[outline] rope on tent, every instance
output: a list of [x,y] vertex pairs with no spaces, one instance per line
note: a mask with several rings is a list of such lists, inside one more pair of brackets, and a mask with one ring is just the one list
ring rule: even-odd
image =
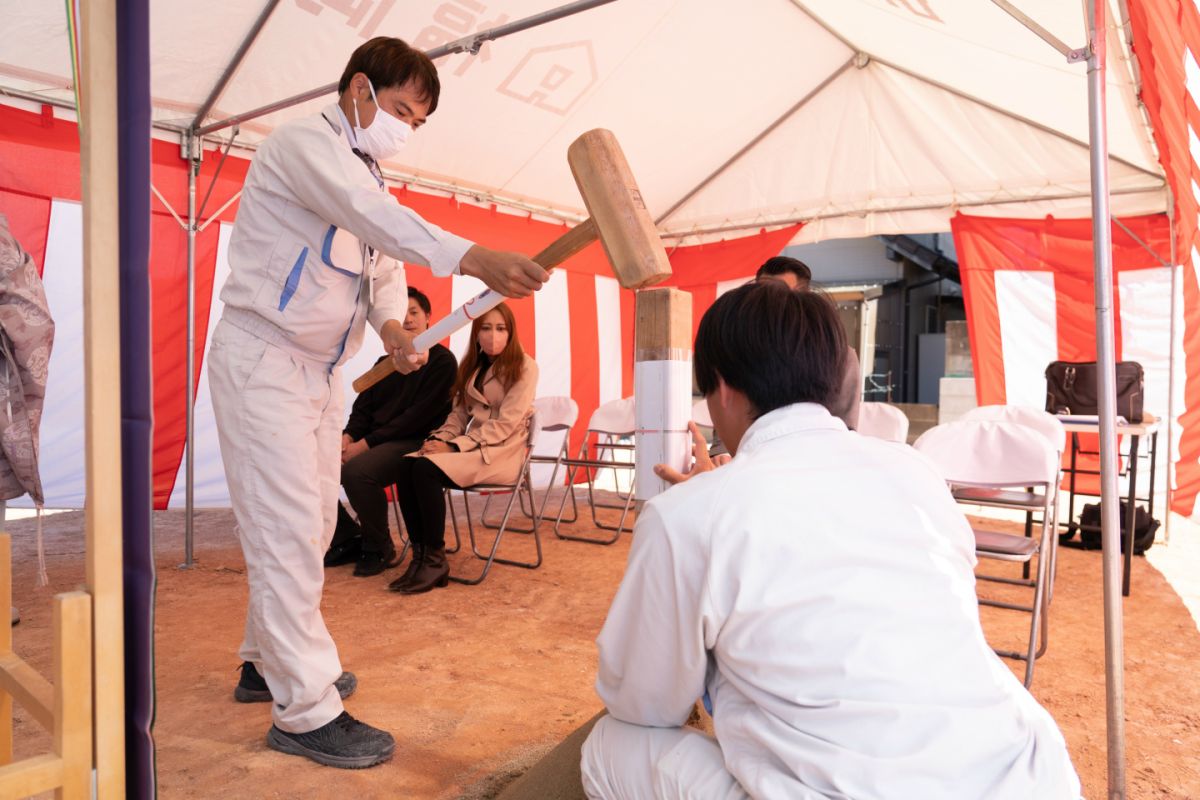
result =
[[81,111],[80,82],[80,52],[78,31],[79,27],[79,5],[78,0],[65,0],[68,31],[68,37],[72,71],[72,89],[74,94],[79,128],[82,129],[83,123],[83,115]]

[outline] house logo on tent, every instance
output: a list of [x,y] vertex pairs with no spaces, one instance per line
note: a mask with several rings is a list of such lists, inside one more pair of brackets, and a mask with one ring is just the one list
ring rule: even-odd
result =
[[594,53],[590,40],[565,44],[533,48],[521,61],[496,90],[501,93],[564,117],[597,81],[597,73]]

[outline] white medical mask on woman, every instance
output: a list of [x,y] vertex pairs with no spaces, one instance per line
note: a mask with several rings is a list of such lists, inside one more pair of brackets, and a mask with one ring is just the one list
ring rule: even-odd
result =
[[361,127],[357,103],[354,102],[356,146],[360,151],[377,160],[385,160],[397,154],[407,142],[412,130],[410,125],[383,110],[379,105],[373,85],[368,78],[368,85],[373,99],[376,105],[376,114],[371,124],[365,128]]

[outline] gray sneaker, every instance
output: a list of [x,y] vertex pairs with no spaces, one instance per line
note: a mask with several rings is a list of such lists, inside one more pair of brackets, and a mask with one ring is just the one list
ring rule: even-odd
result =
[[[234,699],[241,703],[270,702],[272,698],[269,688],[265,680],[257,670],[252,662],[246,661],[241,666],[241,675],[238,683],[234,691]],[[334,684],[343,700],[353,694],[357,686],[357,680],[355,674],[344,671]]]
[[285,732],[273,725],[267,735],[267,744],[271,748],[284,753],[303,756],[323,765],[347,769],[357,769],[366,768],[389,760],[394,753],[395,741],[391,734],[356,720],[347,712],[343,711],[338,717],[321,727],[309,732],[297,734]]

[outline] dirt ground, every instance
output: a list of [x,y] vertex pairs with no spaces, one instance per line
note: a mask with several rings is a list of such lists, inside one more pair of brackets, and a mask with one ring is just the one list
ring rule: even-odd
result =
[[[359,677],[359,690],[346,704],[352,714],[396,734],[398,749],[392,762],[366,771],[337,771],[268,750],[263,739],[271,722],[267,705],[238,705],[232,698],[246,596],[242,559],[228,510],[205,510],[196,517],[196,568],[181,571],[183,512],[155,513],[158,583],[156,621],[158,779],[164,798],[488,798],[600,709],[592,688],[595,660],[594,640],[622,572],[630,537],[608,548],[558,540],[545,528],[545,564],[535,571],[498,566],[480,587],[457,586],[410,598],[385,591],[395,572],[368,579],[352,578],[350,566],[328,571],[324,603],[327,623],[338,645],[344,666]],[[1200,794],[1200,633],[1176,591],[1150,562],[1135,558],[1132,596],[1125,601],[1128,796],[1135,798],[1197,798]],[[1104,797],[1106,782],[1102,591],[1099,553],[1061,550],[1048,653],[1038,663],[1032,692],[1054,715],[1065,735],[1088,798]],[[15,650],[46,675],[51,667],[50,598],[84,583],[82,512],[68,512],[45,518],[49,587],[36,588],[33,520],[9,523],[14,540],[14,597],[24,619],[14,630]],[[989,639],[998,646],[1020,646],[1028,617],[995,609],[982,610]],[[49,750],[50,738],[18,708],[16,723],[17,757]],[[1155,553],[1155,562],[1170,562],[1174,552],[1197,554],[1200,533],[1180,525],[1169,548]],[[520,557],[533,551],[529,536],[505,539],[505,550]],[[454,571],[476,570],[478,562],[461,553],[451,558]],[[1200,562],[1177,570],[1200,574]]]

